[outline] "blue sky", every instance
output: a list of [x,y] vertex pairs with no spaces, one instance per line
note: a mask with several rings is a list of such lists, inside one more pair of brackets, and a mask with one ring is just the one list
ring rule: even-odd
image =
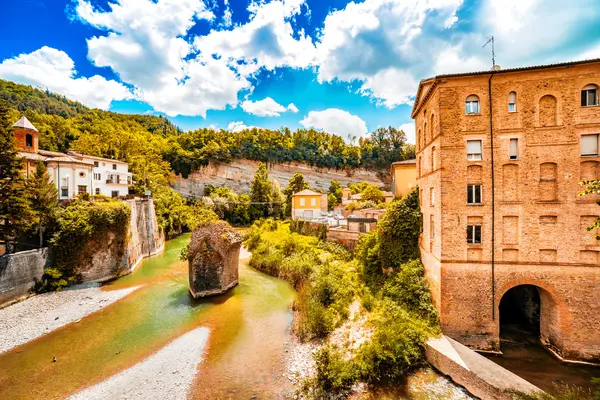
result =
[[0,27],[0,78],[55,91],[89,106],[120,112],[165,114],[184,130],[207,127],[237,130],[249,126],[272,128],[315,127],[350,138],[364,135],[380,126],[390,125],[404,129],[414,142],[410,110],[419,80],[436,74],[487,69],[491,67],[489,48],[481,48],[488,36],[495,35],[497,61],[503,68],[600,57],[600,2],[593,0],[369,0],[351,2],[337,0],[5,0],[0,3],[0,13],[6,17]]

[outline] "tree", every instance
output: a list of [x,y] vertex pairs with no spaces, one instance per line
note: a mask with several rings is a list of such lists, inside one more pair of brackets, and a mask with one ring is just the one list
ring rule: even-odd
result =
[[251,183],[251,191],[250,198],[253,203],[266,203],[264,204],[253,204],[251,215],[256,219],[264,218],[269,216],[269,209],[273,200],[273,186],[269,179],[268,171],[264,163],[260,163],[255,173],[253,181]]
[[380,190],[378,186],[374,184],[368,184],[362,191],[361,201],[372,201],[376,203],[380,203],[384,201],[384,193]]
[[292,206],[292,197],[294,194],[306,189],[310,189],[309,185],[304,179],[303,175],[299,173],[295,173],[293,177],[289,180],[288,185],[284,190],[283,193],[286,197],[285,213],[287,217],[291,216]]
[[50,180],[50,176],[44,163],[40,161],[36,165],[36,170],[32,178],[27,181],[27,196],[31,205],[31,209],[37,225],[37,229],[39,236],[39,247],[43,247],[43,234],[49,222],[53,219],[58,206],[58,192],[55,186]]
[[333,195],[335,198],[335,204],[338,204],[342,202],[343,193],[342,190],[341,186],[339,182],[335,180],[332,180],[330,184],[328,194]]
[[8,117],[9,111],[8,104],[4,101],[0,100],[0,221],[2,221],[0,228],[0,239],[5,242],[7,253],[14,252],[16,248],[15,243],[17,238],[23,233],[27,231],[32,224],[32,214],[29,201],[26,196],[26,187],[25,180],[22,173],[22,160],[18,157],[18,153],[14,138],[10,130]]

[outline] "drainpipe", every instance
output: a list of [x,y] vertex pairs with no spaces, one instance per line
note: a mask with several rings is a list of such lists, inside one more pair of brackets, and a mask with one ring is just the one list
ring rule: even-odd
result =
[[493,123],[492,87],[492,81],[494,74],[493,69],[488,81],[488,91],[489,113],[490,136],[491,158],[491,183],[492,187],[491,194],[492,198],[491,207],[492,207],[491,214],[492,221],[491,254],[491,276],[492,306],[492,320],[495,320],[495,182],[494,159]]

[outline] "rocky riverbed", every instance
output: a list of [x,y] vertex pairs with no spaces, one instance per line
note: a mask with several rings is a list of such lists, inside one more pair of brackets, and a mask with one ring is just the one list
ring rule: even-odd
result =
[[139,286],[113,291],[101,291],[99,283],[87,283],[89,284],[76,285],[59,292],[52,292],[34,296],[0,310],[0,354],[48,333],[72,322],[76,321],[109,305],[135,291]]
[[208,328],[198,328],[181,336],[148,358],[134,366],[98,384],[69,397],[68,400],[135,399],[143,400],[182,399],[187,398],[199,364],[203,358],[203,354],[209,334]]

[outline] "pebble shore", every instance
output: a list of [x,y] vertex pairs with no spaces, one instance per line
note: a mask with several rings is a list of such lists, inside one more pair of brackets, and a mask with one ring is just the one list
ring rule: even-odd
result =
[[140,286],[111,291],[101,291],[98,282],[72,286],[60,292],[52,292],[34,296],[0,310],[0,354],[48,333],[70,323],[74,322],[109,305],[135,291]]
[[198,328],[181,336],[148,358],[134,366],[96,385],[79,392],[69,397],[68,400],[93,400],[116,399],[143,400],[186,399],[199,365],[202,360],[205,347],[209,334],[209,328]]

